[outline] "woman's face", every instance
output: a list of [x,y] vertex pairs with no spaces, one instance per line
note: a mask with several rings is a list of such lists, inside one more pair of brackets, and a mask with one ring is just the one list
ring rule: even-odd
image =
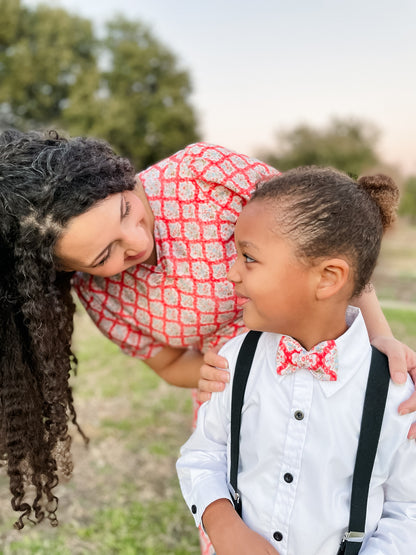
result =
[[65,232],[58,241],[55,252],[64,271],[81,271],[94,275],[107,277],[112,276],[140,263],[156,264],[156,257],[153,233],[154,217],[142,190],[138,189],[134,191],[126,191],[112,195],[95,205],[88,211],[70,220]]

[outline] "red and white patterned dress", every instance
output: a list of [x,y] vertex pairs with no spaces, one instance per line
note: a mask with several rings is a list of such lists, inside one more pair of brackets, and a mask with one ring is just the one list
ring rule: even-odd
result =
[[143,359],[154,356],[163,346],[180,347],[192,347],[204,352],[213,346],[223,343],[243,330],[241,311],[237,306],[232,285],[226,279],[227,273],[236,256],[233,235],[235,222],[256,183],[263,178],[279,172],[264,163],[221,147],[198,143],[192,145],[138,174],[155,217],[154,235],[158,262],[156,266],[141,264],[108,279],[79,273],[74,277],[74,286],[83,305],[101,331],[129,355]]
[[[228,150],[219,146],[196,143],[138,174],[155,217],[154,234],[158,262],[156,266],[141,264],[110,278],[105,278],[83,274],[76,274],[73,284],[83,305],[100,330],[126,353],[134,357],[146,359],[155,355],[165,346],[195,348],[203,352],[216,345],[220,345],[245,330],[241,310],[237,306],[232,284],[226,280],[227,273],[235,258],[234,229],[237,218],[255,186],[261,179],[278,173],[275,169],[257,160]],[[201,533],[201,548],[203,555],[213,553],[209,539]]]

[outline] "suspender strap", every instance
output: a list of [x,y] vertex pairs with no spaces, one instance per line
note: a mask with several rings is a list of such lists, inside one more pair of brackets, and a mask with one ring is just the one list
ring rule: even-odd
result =
[[380,434],[389,384],[390,380],[387,357],[372,346],[372,356],[365,397],[360,434],[353,477],[350,511],[350,517],[348,531],[344,536],[338,554],[349,555],[355,555],[359,553],[364,535],[369,486]]
[[230,457],[230,483],[232,487],[233,500],[236,511],[241,517],[241,500],[237,488],[237,481],[239,457],[240,430],[241,420],[241,413],[246,385],[252,362],[261,333],[258,331],[249,331],[246,336],[241,346],[237,359],[233,383],[231,409],[231,434]]

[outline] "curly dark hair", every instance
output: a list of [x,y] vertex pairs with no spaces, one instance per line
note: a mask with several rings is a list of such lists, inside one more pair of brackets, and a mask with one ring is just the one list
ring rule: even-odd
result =
[[354,288],[352,296],[359,295],[370,281],[380,249],[383,232],[394,222],[399,198],[399,189],[392,179],[385,175],[363,176],[356,181],[346,174],[333,168],[325,167],[307,166],[293,169],[259,183],[250,201],[262,199],[272,203],[275,208],[274,212],[279,234],[288,234],[296,249],[297,254],[308,263],[320,258],[343,255],[350,261],[354,274]]
[[52,491],[58,483],[60,473],[70,475],[72,471],[68,422],[72,422],[83,435],[77,423],[69,380],[70,372],[76,369],[77,361],[71,349],[75,306],[71,294],[71,273],[59,272],[54,252],[55,244],[72,218],[85,212],[109,195],[134,188],[134,171],[129,161],[115,154],[105,142],[89,138],[62,138],[55,131],[44,134],[35,132],[24,133],[9,129],[0,135],[0,304],[1,308],[0,341],[0,456],[8,471],[13,509],[21,513],[15,525],[21,530],[26,520],[38,522],[47,517],[52,525],[56,525],[58,500]]

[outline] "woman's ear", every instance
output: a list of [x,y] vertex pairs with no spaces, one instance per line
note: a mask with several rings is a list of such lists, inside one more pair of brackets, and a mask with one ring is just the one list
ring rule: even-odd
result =
[[323,260],[318,266],[318,282],[316,290],[316,298],[319,300],[324,300],[332,297],[340,292],[345,288],[346,296],[349,298],[351,291],[349,291],[350,287],[346,291],[346,287],[350,282],[352,278],[352,271],[350,265],[345,259],[338,258],[337,258]]

